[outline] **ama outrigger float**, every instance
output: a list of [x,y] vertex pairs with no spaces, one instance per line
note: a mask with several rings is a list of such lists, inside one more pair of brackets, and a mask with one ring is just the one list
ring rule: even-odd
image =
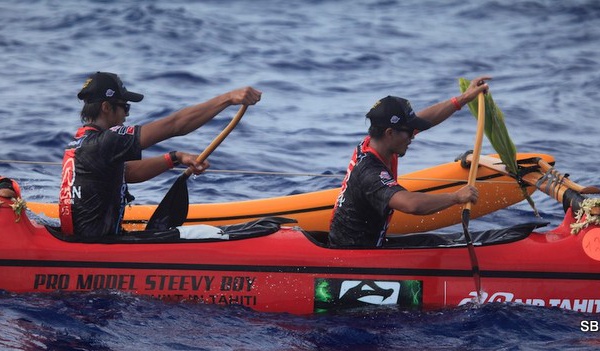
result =
[[[464,234],[408,233],[425,231],[460,221],[460,207],[434,219],[412,220],[403,217],[390,231],[386,244],[381,248],[332,249],[328,247],[325,221],[320,217],[316,226],[304,217],[297,218],[301,226],[290,226],[295,220],[272,216],[234,225],[225,220],[208,221],[212,226],[183,226],[163,231],[130,232],[126,235],[105,238],[100,242],[77,242],[50,227],[31,220],[18,199],[0,198],[0,268],[0,289],[18,293],[63,291],[80,292],[102,289],[113,289],[170,300],[185,300],[216,304],[239,304],[261,311],[302,314],[369,305],[395,305],[410,309],[433,309],[457,306],[474,301],[478,294],[473,283],[472,267]],[[580,186],[556,171],[551,156],[539,154],[518,154],[520,172],[518,178],[531,194],[536,187],[562,203],[566,211],[564,221],[558,227],[544,231],[545,223],[529,223],[506,228],[470,233],[478,259],[482,302],[509,301],[600,314],[600,213],[597,199],[586,199],[582,193],[597,193],[599,189]],[[477,173],[481,201],[473,209],[473,216],[479,216],[519,201],[523,198],[517,182],[508,183],[509,173],[495,156],[481,156]],[[450,191],[466,182],[471,156],[464,156],[462,160],[418,173],[419,181],[398,179],[401,184],[414,191]],[[247,219],[254,218],[260,214],[293,216],[295,212],[277,208],[283,201],[268,207],[265,199],[265,206]],[[321,203],[333,205],[333,195],[329,194]],[[228,213],[225,205],[219,205],[214,213]],[[450,179],[451,186],[442,183],[441,178]],[[300,200],[305,198],[289,196],[288,200]],[[233,207],[227,216],[235,217]],[[298,201],[297,208],[307,205]],[[196,239],[181,239],[185,235]]]

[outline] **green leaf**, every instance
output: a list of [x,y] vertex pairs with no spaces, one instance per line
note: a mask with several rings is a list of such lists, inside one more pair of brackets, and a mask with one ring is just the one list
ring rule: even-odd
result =
[[[485,96],[485,134],[494,149],[497,153],[509,172],[518,180],[519,171],[516,156],[517,150],[510,137],[504,121],[504,116],[502,112],[493,100],[492,94],[489,91]],[[469,109],[475,118],[478,119],[478,99],[474,99],[468,105]],[[526,191],[524,184],[520,184],[524,197],[529,202],[537,217],[538,213],[533,201]],[[470,84],[470,81],[464,78],[459,78],[459,84],[460,90],[463,94]]]

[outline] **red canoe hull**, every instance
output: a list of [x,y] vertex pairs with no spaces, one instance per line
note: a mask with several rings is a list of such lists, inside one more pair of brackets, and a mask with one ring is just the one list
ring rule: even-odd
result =
[[[476,296],[469,258],[465,247],[438,248],[347,249],[331,249],[316,245],[301,230],[285,227],[272,235],[233,241],[196,243],[108,244],[71,243],[60,240],[23,215],[18,224],[10,207],[2,206],[0,210],[0,224],[3,229],[0,238],[0,289],[16,292],[85,291],[101,289],[114,289],[171,300],[189,300],[223,305],[240,304],[261,311],[307,314],[340,307],[350,307],[373,304],[396,304],[409,309],[433,309],[457,306],[469,302]],[[481,273],[485,302],[509,301],[595,313],[600,312],[600,262],[594,251],[600,251],[600,228],[591,226],[576,236],[568,233],[571,215],[567,214],[565,223],[554,230],[543,234],[533,233],[523,239],[508,243],[476,247]]]

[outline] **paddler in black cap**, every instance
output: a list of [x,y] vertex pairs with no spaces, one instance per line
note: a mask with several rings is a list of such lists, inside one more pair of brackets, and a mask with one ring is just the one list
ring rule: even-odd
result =
[[341,191],[336,201],[330,227],[329,240],[331,247],[382,247],[385,241],[385,236],[394,210],[417,215],[428,215],[458,204],[478,201],[478,190],[472,186],[465,186],[453,193],[433,194],[408,191],[397,183],[398,157],[404,156],[415,134],[428,129],[444,121],[463,106],[489,88],[485,81],[492,78],[487,76],[475,78],[463,94],[431,106],[415,114],[409,101],[400,97],[388,96],[378,101],[366,115],[371,124],[367,136],[356,148],[343,181]]
[[251,87],[246,87],[228,92],[196,105],[184,108],[168,116],[144,125],[128,126],[124,125],[130,109],[130,102],[140,102],[144,95],[127,90],[120,78],[115,73],[97,72],[88,77],[77,97],[84,102],[80,118],[84,124],[76,133],[74,139],[68,145],[64,153],[62,179],[59,200],[59,211],[62,234],[94,238],[120,233],[125,206],[132,199],[127,190],[127,184],[146,181],[180,164],[193,168],[195,174],[202,173],[209,165],[208,161],[198,165],[195,155],[179,151],[173,151],[160,156],[142,159],[141,151],[168,138],[187,134],[197,129],[231,105],[253,105],[260,101],[261,92]]

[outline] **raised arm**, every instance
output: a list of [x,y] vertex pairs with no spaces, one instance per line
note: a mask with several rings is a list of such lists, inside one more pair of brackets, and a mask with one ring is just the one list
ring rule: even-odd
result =
[[472,80],[470,85],[464,93],[454,98],[457,100],[450,99],[437,103],[418,112],[417,115],[422,118],[430,122],[434,126],[444,121],[460,108],[465,105],[477,97],[480,92],[486,92],[489,88],[486,82],[492,78],[489,76],[481,76]]
[[261,92],[251,87],[245,87],[218,96],[199,104],[184,108],[164,118],[146,124],[141,127],[140,139],[142,148],[144,149],[168,138],[187,134],[197,129],[213,118],[229,106],[242,104],[249,105],[253,105],[260,101]]

